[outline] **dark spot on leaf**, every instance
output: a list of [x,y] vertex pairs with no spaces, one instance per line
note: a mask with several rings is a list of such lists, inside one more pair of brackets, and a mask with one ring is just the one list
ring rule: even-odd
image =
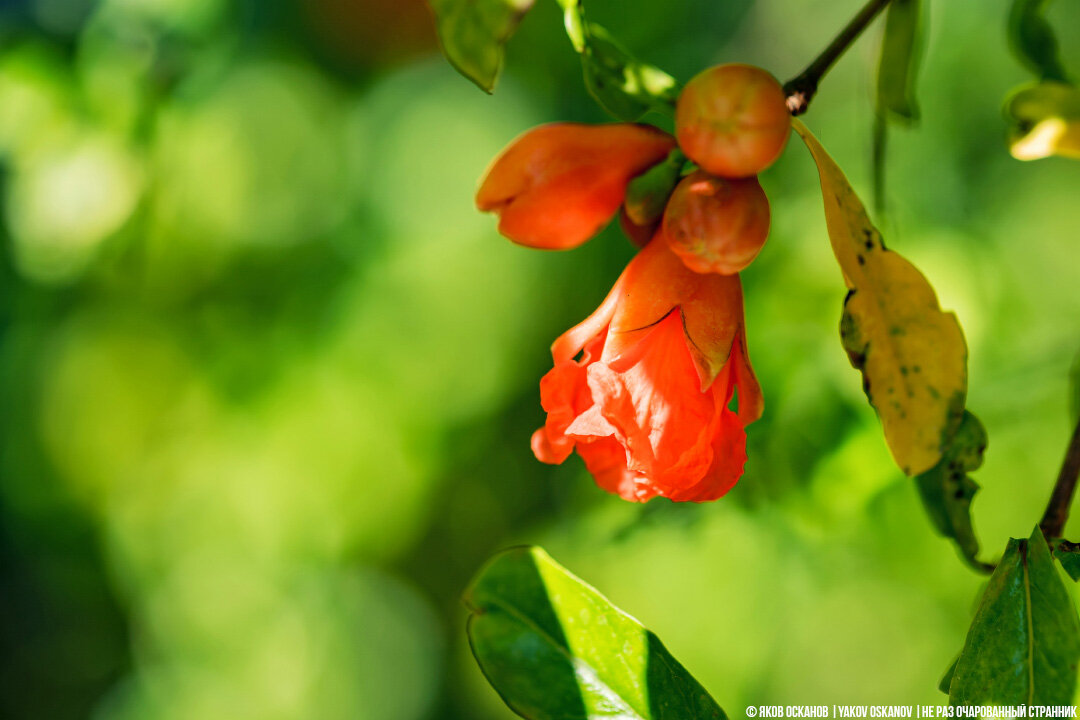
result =
[[860,266],[861,265],[865,265],[865,259],[863,255],[859,254],[857,256],[857,260]]

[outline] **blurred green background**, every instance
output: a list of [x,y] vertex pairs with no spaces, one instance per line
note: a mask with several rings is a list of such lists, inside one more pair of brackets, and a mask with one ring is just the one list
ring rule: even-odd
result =
[[[745,277],[750,351],[766,393],[766,417],[751,427],[748,471],[734,491],[714,505],[628,504],[595,488],[576,458],[552,468],[532,459],[528,436],[543,420],[537,389],[552,338],[593,310],[633,251],[613,228],[576,252],[546,254],[511,246],[470,201],[485,164],[515,135],[544,120],[600,121],[551,1],[541,0],[510,46],[506,75],[491,98],[454,73],[438,54],[427,9],[415,0],[6,0],[0,17],[0,718],[125,720],[509,718],[465,647],[460,591],[487,556],[507,544],[537,542],[657,632],[735,718],[748,703],[938,703],[937,680],[960,647],[980,581],[930,529],[911,485],[894,467],[837,338],[843,286],[826,240],[815,171],[797,141],[762,179],[773,205],[773,236]],[[999,554],[1008,536],[1026,537],[1042,511],[1070,430],[1067,372],[1080,345],[1080,164],[1055,159],[1022,165],[1007,155],[1001,98],[1027,77],[1005,48],[1006,1],[931,2],[918,128],[895,130],[889,143],[887,241],[921,267],[964,324],[970,349],[971,404],[992,438],[973,510],[987,553]],[[860,4],[854,0],[590,0],[589,13],[643,57],[684,79],[711,63],[744,60],[789,78],[823,47]],[[867,198],[877,25],[827,78],[806,119]],[[1080,6],[1059,2],[1051,10],[1071,69],[1080,69]]]

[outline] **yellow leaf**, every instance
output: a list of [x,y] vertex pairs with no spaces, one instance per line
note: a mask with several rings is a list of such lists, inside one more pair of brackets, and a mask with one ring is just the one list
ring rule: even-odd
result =
[[1005,111],[1010,124],[1010,151],[1015,158],[1022,160],[1034,160],[1056,155],[1080,160],[1080,89],[1068,84],[1054,81],[1043,81],[1016,89],[1007,100]]
[[896,462],[906,475],[917,475],[935,466],[962,416],[966,397],[966,344],[955,315],[941,311],[935,293],[925,277],[908,261],[885,247],[878,232],[845,176],[808,129],[797,119],[792,123],[815,159],[820,175],[827,226],[831,243],[849,289],[840,331],[852,364],[863,373],[865,391],[882,422],[885,438]]

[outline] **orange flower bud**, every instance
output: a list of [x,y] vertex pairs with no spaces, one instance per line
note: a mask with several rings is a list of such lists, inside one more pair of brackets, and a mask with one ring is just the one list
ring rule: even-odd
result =
[[727,64],[709,68],[691,79],[683,89],[676,106],[676,136],[683,152],[702,168],[713,175],[725,177],[746,177],[758,174],[774,162],[782,152],[790,132],[791,120],[781,85],[767,72],[757,67],[741,64]]
[[627,184],[632,178],[664,159],[675,145],[672,137],[652,126],[632,124],[589,125],[570,123],[555,123],[535,128],[513,141],[493,163],[486,173],[476,197],[477,208],[499,214],[499,232],[518,244],[541,249],[568,249],[578,246],[599,232],[614,216],[625,196]]
[[734,179],[715,178],[699,170],[681,180],[670,199],[663,218],[663,235],[671,248],[691,270],[701,273],[733,274],[741,271],[757,256],[768,236],[770,217],[768,200],[756,178]]

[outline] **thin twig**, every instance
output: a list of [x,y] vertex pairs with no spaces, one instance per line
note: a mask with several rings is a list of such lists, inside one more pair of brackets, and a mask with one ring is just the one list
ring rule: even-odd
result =
[[801,73],[783,86],[787,99],[787,105],[792,115],[796,116],[805,112],[818,87],[819,82],[835,62],[848,48],[890,0],[869,0],[866,4],[820,55]]
[[1068,518],[1080,471],[1080,419],[1073,433],[1059,474],[1040,525],[1043,535],[1049,540],[1061,537]]

